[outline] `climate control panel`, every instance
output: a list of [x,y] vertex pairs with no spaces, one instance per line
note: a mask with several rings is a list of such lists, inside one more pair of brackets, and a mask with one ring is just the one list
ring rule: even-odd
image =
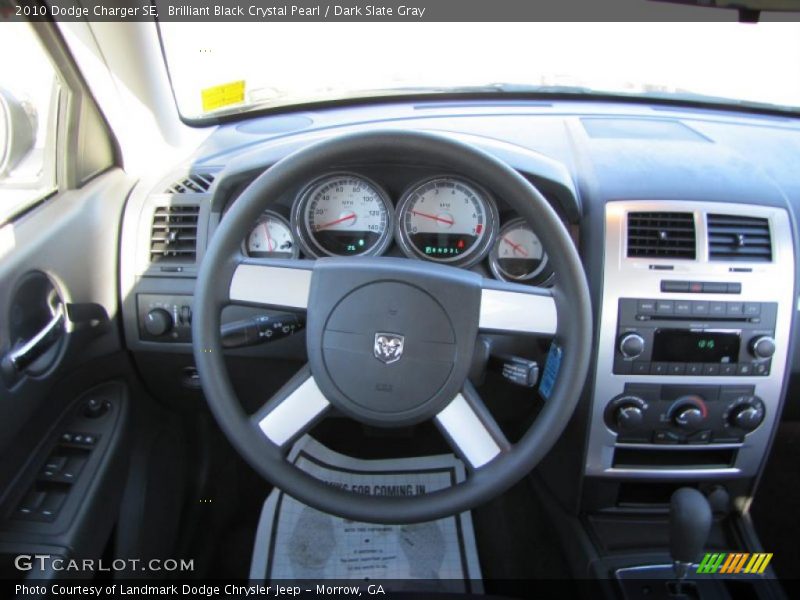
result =
[[622,394],[610,400],[605,409],[605,423],[616,434],[618,443],[687,444],[741,443],[747,434],[758,428],[765,418],[766,410],[764,403],[755,393],[754,386],[667,385],[627,384]]

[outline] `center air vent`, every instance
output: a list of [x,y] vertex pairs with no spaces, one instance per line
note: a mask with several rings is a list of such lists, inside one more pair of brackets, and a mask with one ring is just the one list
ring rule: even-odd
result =
[[770,232],[768,220],[764,218],[716,214],[707,214],[710,260],[732,261],[767,262],[772,261],[772,253]]
[[694,259],[696,255],[694,218],[693,213],[671,212],[633,212],[628,214],[627,256],[637,258],[653,258]]
[[197,234],[199,210],[199,205],[185,205],[183,206],[164,206],[156,208],[153,217],[151,234],[150,255],[151,262],[167,261],[180,262],[193,262],[196,256]]
[[190,193],[204,193],[208,191],[214,180],[214,176],[210,173],[195,173],[187,176],[187,177],[175,182],[166,189],[165,193],[181,194]]

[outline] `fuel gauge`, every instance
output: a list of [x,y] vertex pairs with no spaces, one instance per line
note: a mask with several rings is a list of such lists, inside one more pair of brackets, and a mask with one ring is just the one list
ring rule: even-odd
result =
[[548,268],[548,258],[538,237],[521,217],[507,223],[502,227],[489,256],[490,267],[495,276],[506,281],[541,283],[547,280],[552,274]]
[[289,222],[281,215],[271,210],[267,210],[261,216],[247,238],[245,245],[245,251],[248,256],[260,258],[298,258],[299,252]]

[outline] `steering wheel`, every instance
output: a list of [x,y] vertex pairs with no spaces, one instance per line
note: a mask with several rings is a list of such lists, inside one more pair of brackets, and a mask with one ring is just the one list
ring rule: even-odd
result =
[[[535,187],[508,165],[475,147],[435,134],[407,131],[371,131],[330,138],[289,155],[261,174],[244,190],[218,227],[205,254],[195,289],[193,325],[193,351],[202,387],[213,414],[232,444],[257,472],[276,486],[309,506],[341,517],[377,523],[410,523],[432,520],[470,509],[502,493],[532,470],[562,434],[581,394],[589,363],[592,328],[589,294],[579,256],[561,220]],[[272,260],[241,257],[240,244],[268,200],[335,165],[367,159],[393,162],[401,160],[442,165],[477,180],[511,205],[538,233],[557,275],[556,287],[549,289],[490,280],[470,271],[419,260],[385,257],[337,257],[314,260]],[[359,422],[380,427],[399,427],[432,419],[469,469],[465,481],[445,489],[413,497],[369,497],[341,490],[315,479],[285,459],[290,445],[333,407]],[[308,363],[252,416],[244,413],[226,372],[220,336],[221,310],[231,303],[307,311]],[[552,337],[561,350],[559,375],[546,403],[526,434],[515,444],[510,444],[467,378],[478,332],[501,332]]]

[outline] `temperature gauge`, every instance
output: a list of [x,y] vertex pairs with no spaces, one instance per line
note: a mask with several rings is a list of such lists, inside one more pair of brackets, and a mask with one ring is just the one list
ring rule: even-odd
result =
[[502,227],[489,257],[490,267],[495,276],[502,280],[511,281],[542,282],[548,279],[553,273],[548,269],[548,258],[538,237],[527,224],[524,219],[519,218],[511,221]]
[[299,254],[289,222],[281,215],[271,210],[267,210],[260,217],[246,240],[245,252],[249,257],[266,258],[297,258]]

